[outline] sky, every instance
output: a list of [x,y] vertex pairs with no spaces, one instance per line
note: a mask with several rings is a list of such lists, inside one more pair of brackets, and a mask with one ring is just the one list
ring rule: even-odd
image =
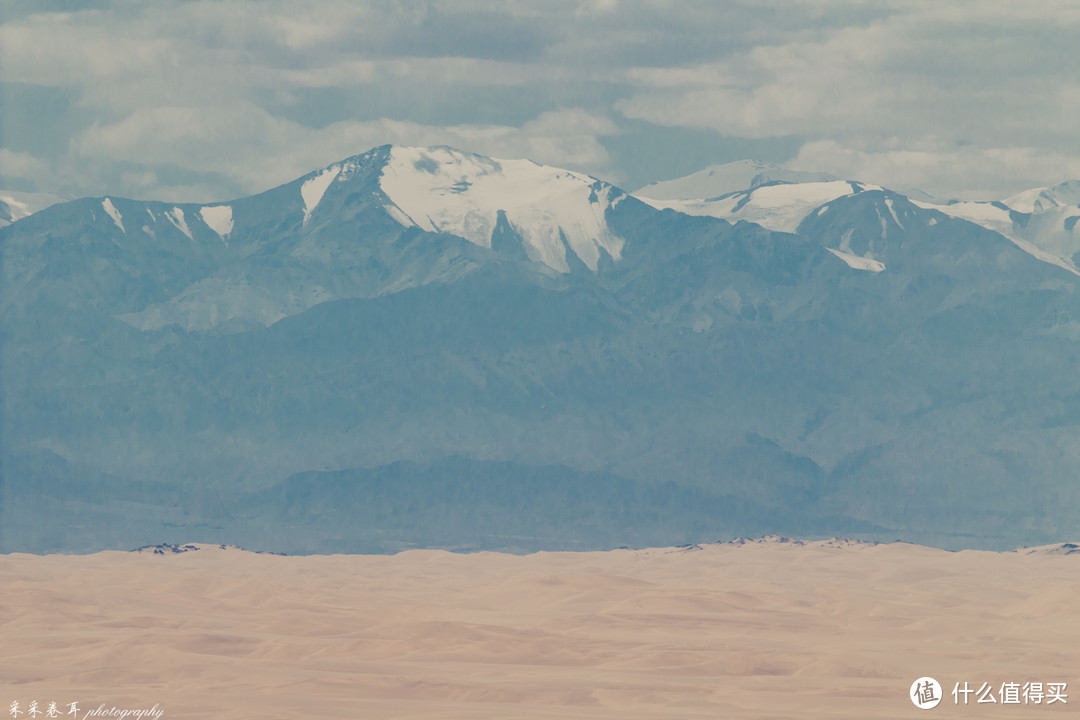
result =
[[0,189],[79,196],[106,195],[185,202],[226,201],[264,190],[380,144],[447,145],[500,158],[526,158],[595,175],[631,191],[648,183],[682,176],[714,164],[750,158],[948,198],[1000,199],[1024,189],[1080,178],[1080,3],[1069,0],[948,2],[823,0],[696,2],[692,0],[482,0],[367,2],[351,0],[99,0],[0,0]]

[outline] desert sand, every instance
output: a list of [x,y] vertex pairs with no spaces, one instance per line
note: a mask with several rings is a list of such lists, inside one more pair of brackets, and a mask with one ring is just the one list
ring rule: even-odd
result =
[[[411,550],[394,556],[278,556],[207,545],[184,553],[106,552],[84,556],[0,555],[0,699],[7,714],[13,702],[81,709],[164,709],[164,718],[275,718],[573,719],[978,717],[1031,718],[1074,716],[1080,707],[1080,555],[1067,545],[1006,553],[950,552],[900,543],[878,545],[837,541],[799,543],[767,540],[662,549],[515,555]],[[952,687],[966,681],[973,689],[989,682],[996,697],[1003,682],[1067,682],[1068,704],[982,704],[954,705]],[[912,681],[927,674],[942,683],[944,699],[934,710],[919,710],[907,698]]]

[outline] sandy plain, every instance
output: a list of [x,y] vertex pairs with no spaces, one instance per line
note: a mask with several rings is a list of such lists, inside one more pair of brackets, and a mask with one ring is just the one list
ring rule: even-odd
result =
[[[411,551],[392,556],[278,556],[207,545],[185,553],[106,552],[85,556],[0,555],[0,698],[4,709],[56,702],[62,714],[77,701],[81,717],[92,709],[163,709],[165,718],[353,718],[482,719],[869,718],[948,717],[1024,718],[1065,717],[1080,712],[1080,551],[1066,545],[1007,553],[944,551],[900,543],[875,545],[838,541],[792,543],[773,539],[678,548],[527,555]],[[951,690],[958,681],[976,688],[987,682],[999,698],[1002,682],[1066,682],[1067,703],[955,704]],[[934,710],[919,710],[907,698],[912,681],[927,674],[942,683],[944,699]]]

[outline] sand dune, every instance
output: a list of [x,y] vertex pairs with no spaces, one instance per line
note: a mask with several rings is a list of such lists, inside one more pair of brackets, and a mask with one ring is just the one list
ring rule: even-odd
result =
[[[919,716],[906,694],[914,679],[928,674],[941,682],[945,697],[932,716],[1050,717],[1072,714],[1080,705],[1080,555],[1066,545],[1007,553],[941,551],[901,543],[877,545],[832,541],[799,544],[770,540],[651,550],[513,555],[412,551],[393,556],[275,556],[207,545],[184,553],[103,553],[87,556],[0,556],[0,699],[2,707],[78,703],[82,712],[95,708],[163,708],[171,718],[448,718],[509,720],[516,718],[854,718]],[[1048,705],[954,705],[951,689],[964,680],[973,686],[1011,682],[1067,682],[1077,698]]]

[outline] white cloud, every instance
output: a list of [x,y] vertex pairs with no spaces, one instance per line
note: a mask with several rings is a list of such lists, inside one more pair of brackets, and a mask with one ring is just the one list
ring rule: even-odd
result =
[[49,164],[27,153],[13,151],[6,148],[0,148],[0,175],[6,178],[31,179],[49,172]]
[[945,147],[931,140],[916,142],[893,139],[878,149],[856,149],[831,140],[809,142],[803,146],[796,157],[786,164],[790,169],[825,171],[844,178],[863,180],[901,191],[916,188],[940,197],[979,200],[1003,199],[1022,189],[1054,184],[1067,179],[1080,178],[1080,152],[1065,153],[1033,147]]
[[967,186],[974,190],[1017,189],[1022,181],[1043,184],[1076,174],[1075,155],[1062,154],[1080,146],[1080,128],[1077,124],[1080,96],[1063,33],[1080,29],[1080,9],[1056,4],[984,3],[972,4],[904,4],[889,16],[866,24],[832,29],[819,38],[758,45],[723,60],[676,68],[642,67],[628,73],[639,89],[615,107],[628,117],[666,126],[711,129],[727,136],[760,139],[792,135],[810,140],[791,166],[857,175],[876,182],[900,182],[959,194]]
[[834,33],[825,41],[796,42],[778,46],[758,46],[725,61],[686,68],[637,70],[630,75],[649,87],[616,105],[627,116],[660,124],[714,129],[731,136],[758,138],[786,135],[839,135],[852,132],[894,130],[922,105],[941,100],[938,90],[918,76],[918,72],[892,72],[887,69],[906,64],[900,56],[918,52],[901,20],[892,20],[864,28],[845,28]]
[[[618,132],[611,120],[574,108],[544,113],[519,127],[469,124],[442,127],[389,119],[366,122],[344,121],[315,129],[276,117],[251,103],[238,103],[223,107],[165,107],[138,110],[117,123],[92,126],[74,139],[71,150],[81,160],[103,163],[127,163],[143,166],[165,165],[202,173],[218,173],[246,192],[256,192],[293,179],[315,169],[382,144],[424,145],[449,145],[498,157],[527,157],[536,161],[608,176],[611,159],[597,136]],[[144,174],[126,178],[136,182],[139,193],[154,193],[156,176]],[[188,195],[184,197],[168,196],[171,200],[206,201],[227,199],[222,197]]]
[[[670,128],[694,128],[786,149],[805,139],[798,163],[829,159],[828,146],[853,170],[869,168],[912,179],[927,188],[945,177],[959,177],[944,159],[975,161],[986,173],[1000,167],[1007,176],[983,182],[982,188],[1071,164],[1052,160],[1065,149],[1080,147],[1080,92],[1072,50],[1080,23],[1080,5],[1069,1],[949,3],[839,0],[812,0],[775,4],[594,0],[352,2],[348,0],[217,0],[134,3],[117,0],[100,10],[22,15],[0,24],[0,81],[61,88],[73,100],[64,122],[51,123],[54,166],[71,146],[66,177],[87,179],[98,193],[105,178],[141,192],[162,188],[146,172],[175,188],[211,187],[253,190],[381,143],[448,144],[479,152],[566,165],[620,181],[619,167],[647,173],[628,143],[612,143],[622,155],[611,157],[600,140],[623,126],[656,148],[687,148],[693,136]],[[59,176],[23,159],[21,166],[44,186]],[[999,156],[1014,149],[1026,158],[1018,175]],[[10,117],[31,112],[9,104],[1,110]],[[8,145],[41,148],[42,137]],[[158,164],[188,171],[181,180]]]

